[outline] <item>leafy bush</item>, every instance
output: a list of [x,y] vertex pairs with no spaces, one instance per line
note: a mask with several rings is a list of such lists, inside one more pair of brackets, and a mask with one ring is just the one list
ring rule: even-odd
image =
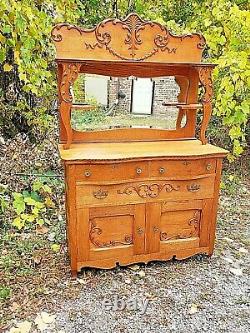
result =
[[20,193],[14,192],[13,195],[13,201],[12,206],[16,216],[15,217],[12,224],[19,230],[25,227],[29,227],[31,225],[42,225],[45,223],[44,216],[48,209],[55,207],[54,203],[51,198],[51,190],[50,186],[44,183],[39,180],[35,180],[32,186],[32,190],[30,191],[25,190]]

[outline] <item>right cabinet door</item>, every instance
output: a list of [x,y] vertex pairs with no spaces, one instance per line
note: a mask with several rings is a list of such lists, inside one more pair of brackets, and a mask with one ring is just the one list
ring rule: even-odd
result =
[[209,246],[209,239],[210,227],[212,215],[213,199],[206,199],[204,200],[183,201],[173,202],[151,203],[147,203],[146,210],[146,252],[149,253],[159,252],[164,253],[179,250],[200,248]]

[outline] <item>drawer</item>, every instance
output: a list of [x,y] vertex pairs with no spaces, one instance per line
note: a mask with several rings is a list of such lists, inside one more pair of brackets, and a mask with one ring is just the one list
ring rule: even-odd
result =
[[188,177],[215,173],[216,167],[216,159],[200,159],[198,160],[170,160],[172,161],[164,160],[159,160],[150,162],[149,173],[150,177],[167,177],[167,178],[171,177],[175,178]]
[[86,164],[76,165],[75,169],[76,181],[104,181],[129,180],[138,179],[142,178],[146,178],[149,176],[148,167],[148,162],[128,162],[108,164]]
[[215,175],[210,175],[212,176],[189,180],[182,180],[172,181],[164,180],[122,183],[123,184],[101,185],[80,185],[76,186],[76,203],[78,207],[86,205],[120,204],[139,203],[161,200],[184,200],[212,198],[214,193],[214,183]]

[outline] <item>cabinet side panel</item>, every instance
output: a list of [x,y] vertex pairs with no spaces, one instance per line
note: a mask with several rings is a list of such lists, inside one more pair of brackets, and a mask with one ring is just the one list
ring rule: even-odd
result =
[[77,261],[87,261],[89,258],[89,208],[83,208],[77,210],[77,232]]
[[211,214],[211,220],[209,234],[209,255],[212,255],[214,249],[215,237],[216,223],[217,217],[218,203],[219,197],[220,183],[221,177],[222,163],[222,159],[217,159],[216,168],[216,174],[214,188],[214,197],[213,206]]
[[65,168],[66,193],[66,199],[67,221],[67,234],[68,244],[70,256],[70,261],[71,269],[73,274],[76,272],[77,268],[77,248],[76,225],[76,204],[75,177],[75,166],[73,165],[67,165],[66,163]]

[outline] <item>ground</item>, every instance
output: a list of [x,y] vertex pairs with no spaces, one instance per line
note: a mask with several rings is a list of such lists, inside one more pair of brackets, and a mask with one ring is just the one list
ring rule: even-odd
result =
[[[1,302],[0,315],[2,332],[26,333],[31,325],[30,332],[58,333],[103,332],[177,332],[244,333],[250,331],[248,290],[250,286],[249,276],[250,270],[248,248],[250,243],[249,238],[250,197],[249,182],[246,178],[242,179],[224,174],[224,187],[221,194],[216,243],[214,255],[210,258],[204,255],[198,255],[183,261],[156,262],[109,270],[86,269],[82,271],[77,280],[71,280],[65,239],[64,191],[62,178],[48,178],[48,183],[52,190],[52,199],[55,205],[48,209],[44,226],[32,226],[20,231],[10,226],[14,215],[7,210],[2,218],[1,225],[0,260],[0,290]],[[1,184],[8,184],[10,192],[29,188],[35,177],[26,174],[53,171],[53,175],[63,175],[54,139],[48,135],[42,146],[33,145],[21,137],[8,141],[1,147],[0,160]],[[119,307],[124,300],[126,307],[122,310],[114,309],[116,300],[120,300]],[[141,301],[148,301],[146,312],[142,313]],[[137,310],[133,308],[133,300],[137,301]],[[21,329],[14,330],[21,323]]]

